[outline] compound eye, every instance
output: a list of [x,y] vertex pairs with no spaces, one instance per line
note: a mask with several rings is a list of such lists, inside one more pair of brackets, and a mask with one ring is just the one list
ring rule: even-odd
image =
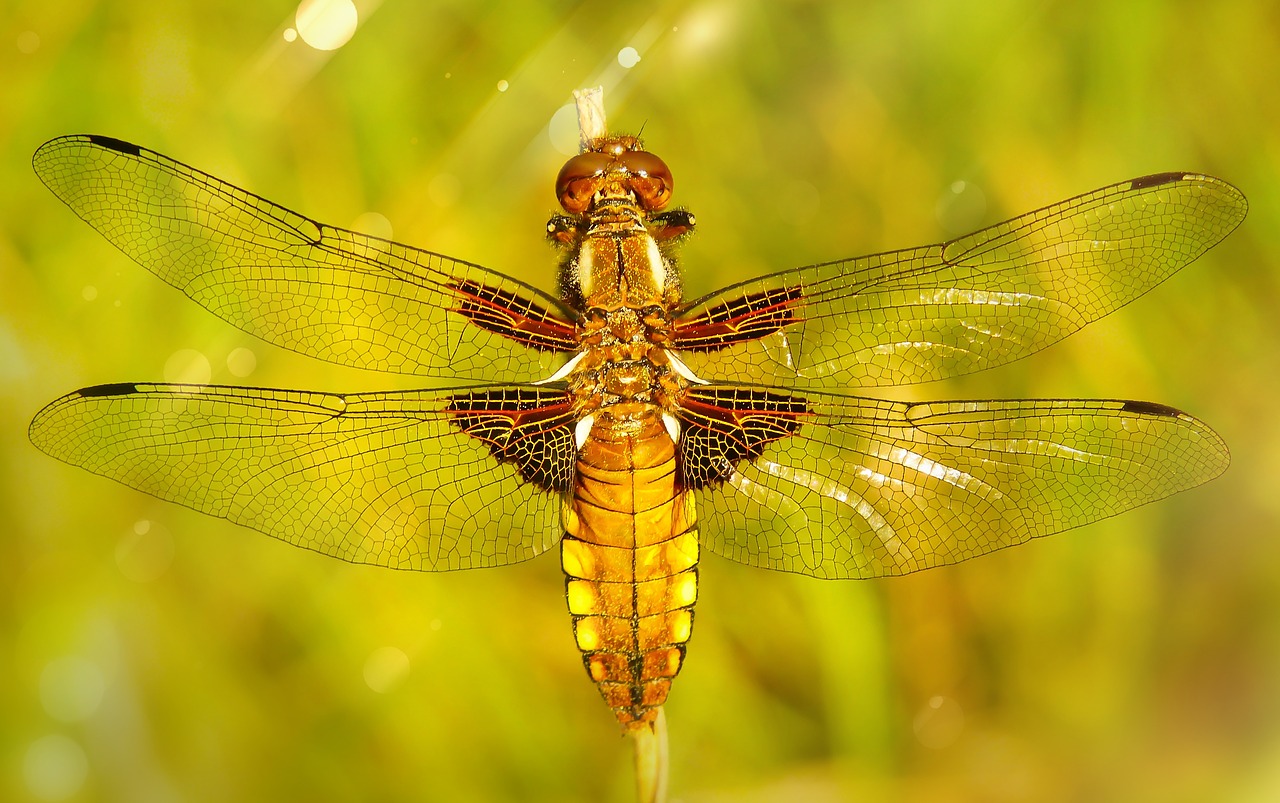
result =
[[586,152],[573,157],[562,167],[556,182],[556,193],[561,206],[570,213],[579,214],[586,211],[592,198],[600,185],[600,178],[615,159],[610,155],[597,152]]
[[628,173],[628,186],[635,194],[642,208],[649,212],[661,209],[669,203],[673,192],[673,178],[667,165],[657,156],[646,151],[628,151],[619,158]]

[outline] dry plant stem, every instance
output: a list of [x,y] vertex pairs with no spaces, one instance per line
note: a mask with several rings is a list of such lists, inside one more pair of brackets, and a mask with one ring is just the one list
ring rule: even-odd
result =
[[664,708],[658,707],[655,721],[628,731],[628,735],[633,739],[637,785],[637,800],[641,803],[665,803],[667,799],[667,791],[669,775],[669,761],[667,731]]
[[607,127],[603,103],[603,86],[587,89],[575,90],[573,94],[578,115],[578,119],[580,139],[580,152],[586,152],[593,141],[607,134]]
[[[637,800],[641,803],[666,803],[669,768],[668,742],[664,708],[658,707],[656,719],[651,723],[644,723],[626,732],[633,740],[637,788]],[[607,126],[603,103],[603,86],[589,89],[576,90],[573,94],[578,114],[580,149],[583,153],[588,150],[593,142],[607,135]]]

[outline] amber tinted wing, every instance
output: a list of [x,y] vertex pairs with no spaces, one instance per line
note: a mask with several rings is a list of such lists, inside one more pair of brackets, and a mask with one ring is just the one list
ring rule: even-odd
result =
[[576,346],[567,310],[554,298],[502,274],[444,256],[319,223],[153,151],[106,137],[73,135],[52,140],[38,149],[32,162],[39,177],[61,200],[121,251],[223,319],[271,343],[335,363],[382,371],[484,381],[538,381],[565,361],[561,353]]
[[688,367],[707,380],[837,388],[888,386],[937,380],[1007,363],[1044,348],[1145,293],[1218,243],[1244,219],[1248,204],[1235,187],[1210,176],[1174,173],[1150,176],[1105,187],[942,244],[805,267],[741,283],[685,305],[678,314],[675,344]]
[[544,486],[567,486],[572,467],[572,428],[564,392],[526,386],[340,395],[240,387],[122,384],[84,389],[44,407],[29,426],[32,443],[52,456],[169,501],[260,530],[290,543],[351,562],[418,570],[448,570],[504,565],[531,558],[556,544],[561,534],[559,494],[542,487],[526,475],[540,472]]
[[[698,455],[684,455],[686,477],[701,465],[705,481],[695,492],[702,541],[708,550],[745,564],[827,578],[864,578],[897,575],[954,563],[1101,519],[1206,482],[1226,469],[1230,455],[1221,439],[1203,423],[1170,407],[1142,402],[1075,400],[967,401],[910,404],[815,393],[789,395],[777,390],[703,389],[705,408],[683,418],[686,441],[700,428],[703,445]],[[759,454],[753,459],[734,460],[742,452]],[[721,423],[700,426],[698,418]]]

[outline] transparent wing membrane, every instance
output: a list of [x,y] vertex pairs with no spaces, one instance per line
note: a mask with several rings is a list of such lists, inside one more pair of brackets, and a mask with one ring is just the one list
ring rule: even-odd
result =
[[[106,137],[76,135],[51,140],[37,151],[32,162],[39,177],[67,205],[122,252],[224,320],[271,343],[330,362],[381,371],[481,381],[538,381],[564,362],[562,353],[575,347],[568,311],[554,298],[500,273],[441,255],[319,223],[153,151]],[[506,321],[482,317],[494,298],[502,299]]]
[[295,545],[345,560],[399,569],[448,570],[506,565],[530,558],[554,546],[561,536],[559,497],[523,480],[513,465],[499,465],[487,443],[463,433],[445,409],[486,388],[340,395],[254,388],[122,383],[90,388],[67,395],[44,408],[30,424],[30,437],[36,446],[52,456],[150,494],[258,530]]
[[744,564],[826,578],[863,578],[899,575],[957,562],[1096,521],[1207,482],[1225,470],[1230,458],[1224,442],[1202,422],[1169,407],[1141,402],[1068,400],[962,401],[912,404],[813,393],[803,394],[809,410],[798,433],[768,442],[757,460],[740,462],[723,481],[696,491],[702,539],[708,550]]
[[[679,443],[678,481],[695,496],[702,539],[709,550],[745,564],[832,579],[898,575],[956,562],[1104,518],[1208,481],[1225,470],[1230,456],[1220,438],[1202,422],[1168,407],[1141,402],[1058,400],[898,403],[820,391],[932,381],[1006,363],[1050,345],[1149,290],[1223,239],[1245,218],[1246,200],[1231,184],[1198,174],[1168,173],[1123,182],[1040,209],[950,242],[801,268],[743,282],[677,308],[673,331],[647,335],[709,384],[646,387],[654,398],[668,392],[675,402],[661,409]],[[69,394],[43,409],[30,424],[31,441],[54,457],[160,497],[347,561],[404,569],[447,570],[510,564],[544,552],[561,538],[561,500],[574,489],[578,419],[602,400],[577,398],[561,378],[535,386],[580,349],[574,311],[539,290],[481,266],[321,224],[147,149],[105,137],[73,136],[48,141],[34,156],[35,171],[57,196],[123,252],[225,320],[272,343],[332,362],[376,370],[504,383],[440,390],[343,395],[251,388],[148,384],[103,385]],[[623,368],[643,357],[608,358]]]
[[1122,182],[1020,216],[947,243],[861,257],[782,272],[738,284],[682,306],[676,344],[685,363],[703,379],[835,389],[890,386],[937,380],[1005,364],[1052,344],[1145,293],[1226,237],[1244,219],[1248,205],[1239,190],[1215,177],[1171,172]]

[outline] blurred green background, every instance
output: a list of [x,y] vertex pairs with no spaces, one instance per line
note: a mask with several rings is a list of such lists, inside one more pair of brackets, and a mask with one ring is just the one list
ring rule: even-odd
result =
[[0,799],[95,801],[356,800],[629,800],[630,750],[585,674],[571,637],[556,557],[500,570],[425,576],[346,565],[153,499],[46,458],[26,442],[26,422],[45,402],[84,384],[180,376],[192,357],[217,382],[346,391],[409,386],[403,379],[335,368],[269,347],[221,323],[115,251],[40,186],[28,163],[39,143],[60,133],[97,132],[142,143],[328,223],[373,226],[368,212],[385,216],[397,239],[494,267],[550,290],[554,259],[542,236],[562,160],[547,128],[574,88],[603,83],[612,127],[642,133],[675,173],[678,201],[697,213],[700,230],[683,252],[690,294],[775,269],[938,240],[1126,177],[1177,169],[1211,172],[1240,185],[1252,203],[1248,221],[1218,249],[1137,303],[1034,358],[960,381],[893,392],[901,398],[1068,396],[1157,399],[1211,422],[1233,447],[1233,468],[1209,486],[1090,527],[951,568],[890,581],[827,583],[704,560],[695,636],[669,705],[674,800],[1079,801],[1268,801],[1280,799],[1280,375],[1280,271],[1280,6],[1271,2],[806,2],[359,2],[360,27],[345,46],[325,53],[284,37],[295,24],[293,2],[4,2],[0,7],[0,688]]

